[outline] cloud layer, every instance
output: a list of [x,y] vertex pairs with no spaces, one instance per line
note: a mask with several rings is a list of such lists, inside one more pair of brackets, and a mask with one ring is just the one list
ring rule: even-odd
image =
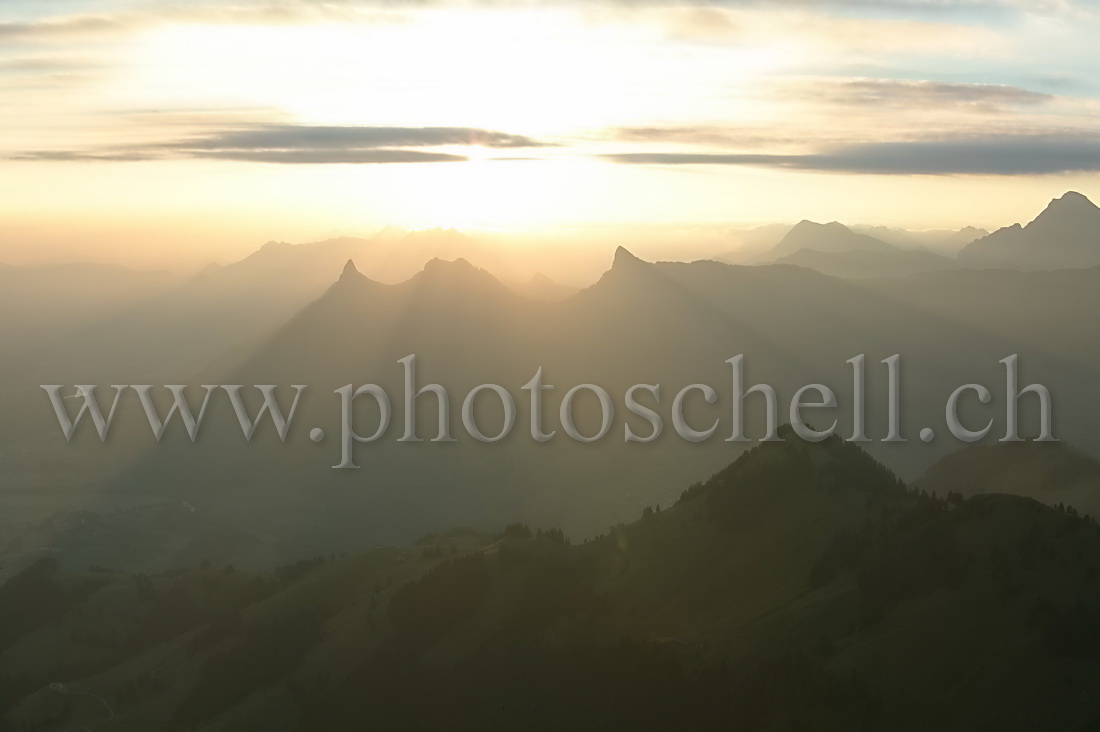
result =
[[816,153],[781,155],[770,154],[649,152],[608,154],[602,157],[615,163],[642,165],[718,165],[747,166],[818,172],[887,175],[989,175],[998,176],[1050,174],[1081,172],[1100,172],[1100,137],[1077,135],[1023,134],[930,140],[841,145]]
[[107,149],[27,151],[11,157],[17,160],[109,162],[188,158],[295,164],[362,164],[440,162],[459,162],[469,159],[464,155],[437,150],[409,149],[472,146],[501,149],[545,147],[546,143],[525,136],[469,127],[322,126],[279,124],[218,131],[187,139]]

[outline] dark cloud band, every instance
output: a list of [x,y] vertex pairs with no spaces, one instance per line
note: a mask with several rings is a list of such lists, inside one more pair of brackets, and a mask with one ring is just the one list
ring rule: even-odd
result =
[[422,148],[474,146],[499,149],[511,149],[544,147],[548,144],[525,136],[484,129],[459,127],[308,126],[290,125],[261,125],[214,132],[187,139],[140,146],[91,150],[31,151],[11,156],[18,160],[109,162],[175,159],[209,159],[292,164],[365,164],[443,162],[460,162],[468,159],[465,155]]
[[835,147],[818,153],[785,155],[755,154],[647,152],[604,155],[603,159],[622,164],[675,165],[723,165],[765,167],[805,171],[889,175],[1027,175],[1100,171],[1100,138],[1019,135],[1014,136],[858,144]]
[[544,143],[529,137],[489,130],[461,127],[324,126],[265,125],[257,127],[221,132],[168,144],[163,147],[205,152],[260,150],[334,150],[467,145],[495,148],[543,147]]

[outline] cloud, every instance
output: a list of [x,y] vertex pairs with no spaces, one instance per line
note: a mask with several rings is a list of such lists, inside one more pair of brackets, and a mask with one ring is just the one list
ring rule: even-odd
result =
[[1009,85],[1002,85],[880,79],[847,79],[843,80],[820,80],[798,85],[793,94],[802,99],[809,97],[832,104],[851,107],[940,108],[965,108],[986,112],[1001,111],[1008,107],[1035,106],[1055,100],[1056,96]]
[[604,154],[603,159],[622,164],[677,165],[723,165],[765,167],[801,171],[888,175],[983,175],[1002,176],[1092,172],[1100,172],[1100,136],[1070,133],[1066,134],[1023,134],[840,145],[816,153],[783,155],[767,154],[687,153],[660,152]]
[[[1042,14],[1086,13],[1092,10],[1091,0],[781,0],[703,0],[694,4],[701,7],[736,8],[750,8],[801,7],[815,9],[839,9],[860,10],[872,13],[879,10],[884,13],[911,12],[934,14],[967,14],[979,11],[1006,12],[1024,12]],[[675,6],[684,4],[673,0],[608,0],[606,4],[627,6],[646,7]]]
[[0,40],[65,41],[81,36],[108,36],[166,23],[193,23],[277,25],[323,22],[403,23],[419,11],[448,8],[507,10],[547,9],[656,10],[669,12],[667,29],[671,37],[702,41],[723,41],[742,35],[746,30],[724,11],[775,11],[798,10],[881,18],[958,16],[970,20],[980,14],[1009,15],[1020,14],[1077,18],[1096,16],[1094,0],[686,0],[598,0],[592,4],[578,0],[564,3],[540,0],[343,0],[321,3],[304,0],[273,2],[266,0],[207,0],[188,4],[167,3],[159,7],[154,3],[140,3],[123,12],[92,14],[44,14],[28,20],[0,21]]
[[9,155],[6,159],[14,161],[41,161],[64,162],[130,162],[160,159],[158,156],[138,151],[96,151],[45,150],[41,151],[27,151]]
[[512,149],[542,147],[548,144],[529,137],[485,129],[460,127],[318,126],[269,124],[213,132],[186,139],[116,148],[87,150],[29,151],[10,156],[16,160],[109,162],[188,158],[295,164],[362,164],[466,161],[467,156],[437,150],[407,149],[460,146],[475,146],[499,149]]
[[63,40],[77,36],[113,34],[133,29],[136,24],[131,16],[92,16],[88,15],[41,19],[29,21],[10,21],[0,22],[0,41],[36,41]]
[[165,146],[202,152],[240,150],[300,149],[335,150],[360,148],[437,146],[446,145],[473,145],[492,148],[510,148],[541,147],[546,144],[529,137],[482,129],[461,127],[324,126],[310,126],[281,124],[220,132],[211,135],[170,143]]
[[316,149],[284,149],[280,150],[235,150],[209,151],[194,157],[251,162],[258,162],[292,164],[371,164],[394,163],[452,162],[461,162],[469,160],[467,156],[434,152],[400,149],[362,149],[358,150]]
[[77,70],[83,71],[96,64],[93,60],[82,58],[65,58],[45,56],[28,56],[22,57],[0,58],[0,75],[16,75],[23,76],[65,73]]
[[627,126],[613,128],[607,131],[607,135],[616,141],[636,143],[667,143],[730,147],[758,147],[766,145],[787,144],[799,141],[794,136],[777,134],[774,128],[750,127],[727,127],[708,125],[695,126],[689,125],[675,126]]
[[[79,40],[98,41],[169,23],[264,25],[273,26],[333,22],[397,23],[406,21],[405,7],[395,3],[361,1],[326,3],[292,2],[281,3],[257,2],[215,2],[189,4],[166,4],[161,7],[151,4],[140,10],[102,14],[42,15],[32,19],[16,21],[0,21],[0,41],[64,44]],[[423,7],[430,7],[436,3],[427,2]]]
[[[27,92],[45,92],[53,94],[73,93],[79,88],[106,77],[110,64],[103,59],[60,56],[12,56],[0,58],[0,94]],[[5,100],[10,104],[17,104],[9,98]]]

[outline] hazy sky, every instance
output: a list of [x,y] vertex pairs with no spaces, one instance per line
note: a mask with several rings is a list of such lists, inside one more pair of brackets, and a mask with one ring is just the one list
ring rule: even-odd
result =
[[817,219],[926,228],[970,224],[993,227],[1031,218],[1049,199],[1069,189],[1100,195],[1100,10],[1094,0],[733,0],[703,5],[670,2],[476,3],[147,2],[0,0],[0,262],[125,258],[142,263],[236,257],[267,239],[305,240],[340,233],[367,233],[384,225],[481,227],[508,230],[631,222],[696,225]]

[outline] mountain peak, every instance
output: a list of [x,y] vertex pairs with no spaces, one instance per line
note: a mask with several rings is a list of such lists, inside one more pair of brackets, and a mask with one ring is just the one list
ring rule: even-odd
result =
[[613,268],[643,264],[644,262],[624,247],[619,245],[615,251],[613,263]]
[[771,261],[804,249],[830,253],[858,251],[884,251],[895,249],[890,245],[869,235],[858,233],[841,223],[835,221],[823,224],[808,220],[802,220],[791,229],[784,237],[766,256]]
[[414,280],[433,288],[468,287],[489,287],[496,288],[500,284],[490,272],[476,266],[466,259],[461,257],[451,260],[435,257],[426,262],[422,271],[415,276]]
[[364,279],[364,276],[360,273],[352,259],[348,259],[342,271],[339,281],[344,282],[351,280],[359,280]]
[[1070,191],[1052,200],[1040,214],[1024,227],[1018,224],[1003,228],[964,247],[959,254],[959,259],[973,266],[990,267],[1005,267],[1025,270],[1092,267],[1100,263],[1100,208],[1081,193]]
[[279,257],[282,253],[294,250],[294,245],[284,241],[269,240],[249,256],[262,258],[271,257]]
[[497,297],[512,295],[512,291],[504,285],[490,272],[461,257],[452,260],[436,257],[427,261],[421,271],[406,283],[414,288],[424,297],[441,298],[445,301],[472,301],[498,303]]
[[1051,201],[1047,208],[1068,208],[1094,210],[1098,208],[1091,200],[1081,193],[1074,191],[1068,191],[1062,196]]
[[438,257],[434,257],[425,263],[423,272],[428,273],[461,272],[477,271],[477,268],[465,258],[459,257],[453,260],[448,260]]
[[[1043,212],[1024,228],[1029,229],[1041,229],[1069,227],[1073,228],[1084,226],[1095,227],[1100,210],[1093,202],[1075,190],[1071,190],[1060,198],[1056,198],[1047,205]],[[1044,231],[1044,236],[1048,236],[1051,231]],[[1072,231],[1076,236],[1082,232]]]

